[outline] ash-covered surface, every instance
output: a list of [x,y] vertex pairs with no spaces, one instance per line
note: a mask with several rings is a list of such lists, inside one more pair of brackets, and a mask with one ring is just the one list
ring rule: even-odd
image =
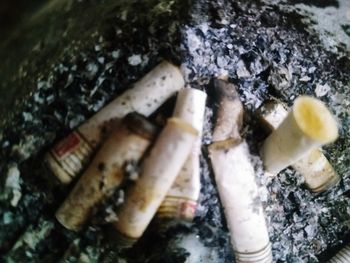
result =
[[[268,222],[274,260],[278,262],[323,262],[345,242],[349,242],[350,226],[350,180],[349,173],[350,151],[350,117],[349,61],[346,48],[340,44],[331,54],[318,32],[304,30],[310,26],[306,14],[296,13],[294,7],[298,1],[217,1],[194,0],[188,3],[181,1],[105,1],[100,3],[89,1],[65,1],[62,6],[51,0],[40,12],[41,18],[54,7],[58,19],[68,19],[63,29],[52,27],[43,38],[47,40],[53,32],[65,32],[64,41],[53,44],[48,41],[38,46],[40,39],[31,41],[33,51],[25,52],[18,72],[2,86],[2,91],[11,86],[15,90],[24,89],[15,107],[1,114],[13,113],[4,119],[0,132],[0,166],[2,186],[0,206],[0,252],[4,260],[11,262],[56,262],[60,259],[67,262],[157,262],[233,262],[233,256],[226,225],[212,173],[206,154],[206,145],[210,144],[212,127],[215,116],[215,105],[211,97],[211,78],[226,73],[237,86],[246,110],[245,126],[243,132],[250,146]],[[132,251],[118,251],[107,233],[111,232],[107,222],[115,217],[113,201],[108,203],[79,234],[64,229],[54,220],[54,213],[70,189],[51,184],[49,174],[42,166],[43,154],[56,140],[60,139],[157,64],[163,57],[180,64],[187,82],[193,87],[207,90],[209,95],[203,144],[202,173],[202,188],[198,212],[193,224],[171,224],[160,232],[156,222]],[[329,192],[318,195],[312,194],[304,187],[302,178],[289,168],[274,178],[265,178],[261,162],[257,155],[259,146],[265,135],[257,123],[254,112],[271,95],[291,104],[298,94],[310,94],[326,102],[340,123],[340,138],[333,144],[325,148],[325,153],[343,180]],[[7,105],[13,104],[12,95],[3,94],[3,100],[8,100]],[[116,204],[122,200],[122,191],[115,194]],[[77,12],[87,12],[80,20],[75,17]],[[97,16],[101,18],[96,25],[89,20]],[[54,60],[47,61],[54,46]],[[18,243],[20,235],[25,242]],[[339,8],[334,3],[330,8]]]
[[350,47],[350,16],[349,14],[350,2],[346,0],[302,0],[304,1],[296,0],[261,0],[268,4],[274,3],[282,11],[296,14],[301,16],[302,24],[305,30],[312,34],[316,34],[326,49],[341,55],[345,55]]

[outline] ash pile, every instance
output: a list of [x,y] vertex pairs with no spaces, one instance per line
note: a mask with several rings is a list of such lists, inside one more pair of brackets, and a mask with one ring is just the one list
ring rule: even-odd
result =
[[[213,98],[213,79],[224,75],[236,86],[245,111],[245,118],[241,135],[248,143],[254,165],[259,194],[265,212],[274,262],[324,262],[349,241],[350,223],[349,133],[349,62],[345,45],[335,45],[331,35],[320,37],[310,24],[307,13],[297,12],[294,4],[287,1],[251,1],[247,3],[236,1],[192,1],[188,3],[173,1],[118,2],[106,1],[102,3],[63,1],[62,3],[50,2],[33,17],[34,22],[23,29],[21,37],[27,42],[29,52],[18,51],[22,57],[13,71],[8,77],[4,76],[0,91],[9,91],[1,100],[5,106],[15,105],[7,112],[2,113],[0,162],[2,185],[0,208],[0,250],[4,262],[56,262],[62,259],[67,262],[234,262],[234,255],[230,243],[230,236],[206,147],[211,144],[218,106]],[[55,213],[72,188],[51,183],[50,172],[41,167],[45,154],[51,147],[92,116],[157,65],[164,58],[180,65],[186,82],[193,88],[205,91],[208,95],[202,143],[204,152],[201,161],[201,190],[194,223],[172,223],[165,229],[149,229],[132,249],[120,252],[109,240],[108,223],[113,220],[116,207],[124,202],[123,192],[117,191],[79,232],[68,231],[55,220]],[[298,96],[306,94],[315,97],[325,102],[339,123],[339,138],[333,143],[323,148],[325,155],[341,179],[339,183],[322,193],[313,193],[306,186],[304,177],[293,168],[288,168],[271,178],[265,176],[259,154],[260,146],[267,134],[262,131],[256,113],[266,102],[275,99],[290,107]],[[27,37],[28,32],[34,32],[38,21],[59,35],[31,38]],[[91,15],[99,11],[102,17],[96,25],[91,22]],[[58,23],[55,19],[71,17],[68,23]],[[325,39],[333,44],[332,49],[324,44]],[[76,18],[76,14],[83,11],[84,16]],[[5,58],[3,67],[9,64]]]

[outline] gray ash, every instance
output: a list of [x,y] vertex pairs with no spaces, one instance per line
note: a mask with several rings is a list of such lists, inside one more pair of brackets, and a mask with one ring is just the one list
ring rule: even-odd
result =
[[[0,250],[4,257],[24,230],[39,223],[42,216],[54,222],[54,213],[70,189],[54,186],[42,178],[47,172],[40,167],[44,154],[53,143],[67,134],[151,69],[164,57],[180,64],[188,84],[211,92],[211,79],[225,73],[237,86],[246,110],[245,125],[243,133],[251,148],[261,195],[267,217],[275,262],[323,262],[330,256],[328,252],[340,247],[350,233],[350,162],[349,111],[350,103],[349,74],[350,64],[345,47],[339,42],[333,43],[337,48],[329,48],[324,41],[331,38],[310,30],[314,16],[309,13],[295,11],[295,1],[271,0],[260,1],[194,0],[187,3],[180,1],[117,1],[108,0],[102,3],[76,1],[64,7],[56,6],[54,20],[63,16],[72,17],[72,21],[62,26],[60,20],[45,24],[46,32],[64,30],[62,45],[39,38],[25,43],[32,49],[13,73],[12,81],[8,79],[2,83],[1,90],[21,91],[15,104],[12,91],[6,105],[14,104],[13,112],[4,118],[0,130],[0,168],[2,193],[0,197]],[[23,251],[19,252],[23,261],[30,262],[30,258],[44,258],[53,262],[62,257],[69,246],[74,247],[71,262],[88,258],[92,262],[112,262],[117,258],[131,262],[182,262],[192,259],[191,250],[183,247],[191,241],[200,248],[209,248],[213,254],[207,255],[208,251],[200,250],[213,262],[233,262],[233,256],[225,220],[205,148],[211,141],[211,133],[216,107],[209,98],[203,142],[204,155],[201,161],[202,188],[199,207],[193,224],[176,224],[163,235],[151,227],[135,248],[120,254],[105,238],[105,223],[115,220],[113,199],[121,201],[119,192],[101,208],[82,232],[75,233],[65,230],[56,222],[44,248],[31,250],[29,256]],[[265,135],[255,119],[254,112],[267,99],[274,96],[290,105],[299,94],[314,95],[326,102],[339,120],[341,137],[333,144],[325,148],[325,153],[343,179],[336,187],[323,194],[312,194],[304,187],[302,178],[291,169],[287,169],[275,178],[267,178],[263,175],[261,160],[257,157],[258,147]],[[16,183],[6,184],[10,167],[17,167],[20,173],[19,188]],[[51,67],[45,63],[54,47],[62,51],[56,52]],[[18,203],[12,202],[15,189],[21,193]],[[97,12],[101,20],[96,26],[90,22]],[[43,21],[52,14],[49,9],[43,9]],[[335,8],[335,1],[328,1],[331,8]],[[80,20],[76,18],[76,13],[84,13]],[[320,1],[307,1],[315,5]]]

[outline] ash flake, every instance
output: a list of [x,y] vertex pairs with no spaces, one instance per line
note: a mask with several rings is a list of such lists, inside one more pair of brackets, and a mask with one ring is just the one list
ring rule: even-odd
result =
[[298,80],[302,81],[300,82],[308,82],[312,79],[308,76],[304,76]]
[[34,95],[34,101],[40,104],[41,104],[45,101],[44,100],[41,96],[39,92],[35,92]]
[[111,54],[114,59],[115,59],[119,58],[121,53],[120,50],[116,50],[112,51],[112,54]]
[[22,115],[24,119],[24,121],[32,121],[33,119],[33,115],[31,113],[27,112],[23,112]]
[[98,61],[100,64],[104,64],[105,60],[105,58],[104,57],[100,57],[99,56]]
[[100,45],[96,45],[94,49],[96,50],[94,51],[98,51],[96,52],[101,51],[101,49],[102,49]]
[[92,62],[90,63],[86,66],[87,73],[87,77],[90,79],[93,79],[97,73],[98,71],[98,65]]
[[20,171],[19,171],[17,166],[11,166],[8,171],[6,180],[5,184],[5,188],[10,189],[8,190],[12,191],[12,198],[10,202],[12,206],[16,207],[18,203],[21,198],[22,194],[21,195],[20,176]]
[[326,95],[330,90],[331,89],[329,85],[327,83],[323,85],[319,84],[316,85],[315,93],[317,97],[322,97]]
[[249,72],[246,68],[244,62],[241,60],[239,60],[237,64],[236,73],[239,79],[240,78],[246,78],[250,77],[250,73]]
[[13,213],[9,212],[5,212],[3,215],[3,221],[4,225],[10,224],[13,220],[14,216]]
[[142,63],[142,59],[140,54],[135,54],[131,56],[128,59],[128,63],[132,66],[136,66]]

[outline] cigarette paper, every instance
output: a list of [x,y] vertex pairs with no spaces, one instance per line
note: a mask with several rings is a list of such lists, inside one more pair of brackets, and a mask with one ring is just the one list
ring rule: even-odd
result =
[[272,262],[271,247],[263,210],[259,198],[257,186],[255,181],[254,170],[250,160],[248,148],[245,142],[239,142],[235,139],[217,142],[209,146],[209,154],[215,175],[215,179],[227,221],[228,227],[231,234],[231,241],[237,262],[252,262],[257,263],[264,262]]
[[218,141],[225,140],[229,138],[240,138],[239,130],[242,125],[243,121],[243,106],[239,98],[239,96],[234,85],[225,81],[220,79],[214,80],[214,84],[216,99],[218,102],[218,107],[216,125],[214,129],[213,136],[213,141]]
[[200,191],[200,170],[199,157],[201,150],[201,135],[203,127],[206,97],[207,97],[206,93],[196,89],[188,88],[180,91],[178,95],[173,116],[178,118],[192,125],[195,129],[199,131],[199,135],[194,144],[191,152],[170,190],[169,190],[160,207],[159,207],[157,215],[161,218],[176,218],[188,220],[192,220],[194,218]]
[[350,244],[349,244],[346,246],[341,250],[333,257],[330,259],[329,263],[346,263],[350,262]]
[[114,190],[120,185],[124,178],[125,168],[128,163],[138,163],[140,159],[151,143],[156,133],[156,128],[144,117],[136,113],[129,113],[123,120],[120,128],[112,132],[80,179],[59,209],[56,214],[57,220],[66,228],[72,230],[79,230],[88,219],[96,205],[113,194]]
[[[337,183],[340,179],[340,177],[335,171],[332,166],[322,152],[320,148],[312,150],[303,157],[293,164],[292,163],[292,167],[297,171],[304,177],[306,186],[313,192],[321,192],[326,190]],[[261,107],[258,114],[259,114],[265,128],[269,131],[275,130],[282,122],[284,118],[288,115],[288,111],[286,106],[276,101],[270,101]]]
[[184,80],[178,67],[168,62],[163,62],[155,68],[121,95],[110,103],[86,122],[79,127],[67,137],[61,141],[50,150],[46,157],[46,161],[49,167],[61,183],[66,184],[70,183],[86,166],[92,155],[101,142],[117,124],[119,120],[131,112],[137,112],[145,116],[149,116],[152,113],[162,104],[184,86]]
[[[327,166],[328,161],[324,157],[322,153],[312,154],[308,157],[309,152],[317,149],[323,145],[334,141],[338,135],[337,123],[328,109],[322,102],[314,98],[306,96],[301,96],[295,100],[293,108],[282,122],[270,135],[264,142],[261,151],[262,158],[267,172],[274,174],[304,158],[303,163],[294,167],[303,173],[307,173],[312,170],[316,171],[322,166]],[[313,177],[319,177],[317,174],[310,177],[310,188],[314,189],[319,182]],[[309,163],[315,163],[316,159],[318,163],[314,168],[304,167]],[[328,168],[323,172],[327,174]],[[316,158],[321,158],[319,162]]]
[[160,134],[149,154],[143,162],[141,174],[139,178],[126,194],[126,201],[121,207],[118,213],[118,221],[113,225],[119,234],[128,239],[136,240],[141,237],[145,230],[156,213],[160,205],[188,157],[192,149],[194,141],[198,138],[198,131],[189,124],[177,118],[170,118]]

